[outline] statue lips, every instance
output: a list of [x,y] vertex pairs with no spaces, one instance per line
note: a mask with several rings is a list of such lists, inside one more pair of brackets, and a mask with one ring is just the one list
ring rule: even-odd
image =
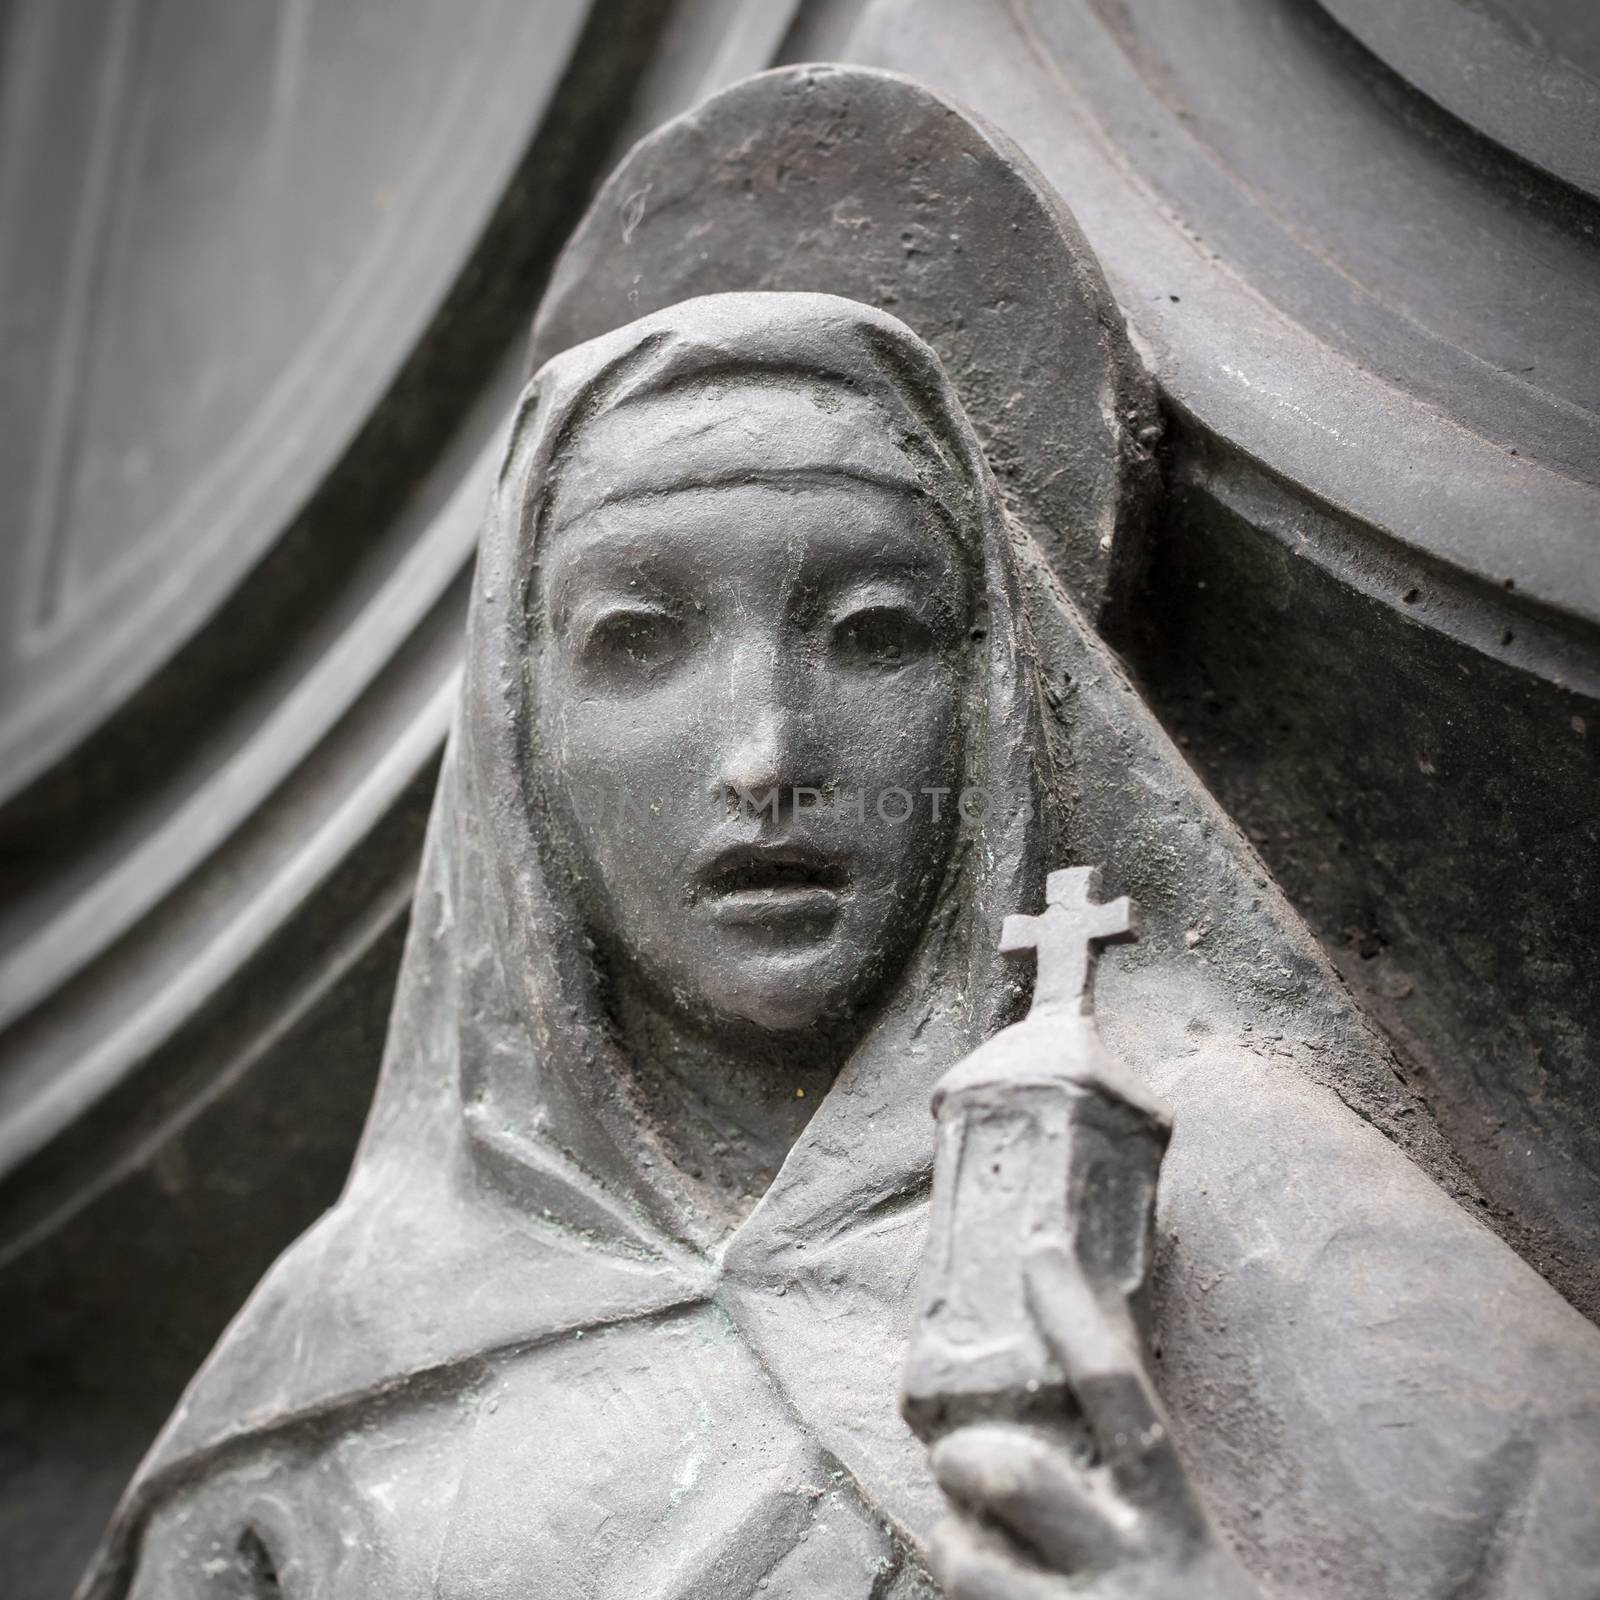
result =
[[806,840],[790,840],[748,843],[727,847],[713,854],[695,874],[693,901],[707,905],[711,919],[725,926],[751,925],[774,929],[824,925],[837,917],[850,882],[843,858]]

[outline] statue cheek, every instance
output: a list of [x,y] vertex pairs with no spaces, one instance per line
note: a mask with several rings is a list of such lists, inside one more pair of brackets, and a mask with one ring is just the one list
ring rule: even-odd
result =
[[692,676],[644,684],[628,695],[570,694],[551,705],[542,721],[549,758],[565,783],[587,789],[602,788],[616,797],[619,790],[641,808],[672,797],[685,772],[699,765],[708,739],[704,699]]
[[848,730],[848,770],[874,793],[895,787],[918,795],[927,786],[955,787],[962,765],[956,692],[942,672],[917,670],[892,676],[881,676],[856,686],[831,720],[835,727]]

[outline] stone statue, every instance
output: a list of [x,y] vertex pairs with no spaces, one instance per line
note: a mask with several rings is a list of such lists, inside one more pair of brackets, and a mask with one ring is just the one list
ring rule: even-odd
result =
[[[689,298],[568,348],[541,367],[518,406],[478,560],[459,713],[442,772],[378,1097],[344,1198],[271,1272],[207,1363],[131,1486],[83,1596],[873,1598],[1549,1596],[1600,1594],[1600,1334],[1459,1203],[1424,1131],[1407,1150],[1372,1124],[1422,1118],[1296,920],[1081,619],[1041,541],[1010,511],[963,401],[931,346],[888,312],[830,294],[749,291]],[[1019,1294],[1002,1322],[1043,1374],[948,1406],[960,1353],[921,1390],[907,1348],[948,1324],[920,1287],[936,1143],[929,1096],[952,1068],[940,1119],[1004,1115],[1021,1065],[1081,1095],[1047,1157],[1077,1173],[1066,1215],[1008,1248]],[[1095,1016],[1084,1015],[1089,953],[1126,919],[1098,914],[1087,875],[1052,877],[1045,911],[1048,871],[1093,865],[1141,907],[1140,939],[1103,958]],[[938,1184],[954,1195],[931,1236],[959,1241],[984,1221],[942,1156]],[[1001,946],[1040,948],[1039,1003],[1025,1021],[1029,969]]]

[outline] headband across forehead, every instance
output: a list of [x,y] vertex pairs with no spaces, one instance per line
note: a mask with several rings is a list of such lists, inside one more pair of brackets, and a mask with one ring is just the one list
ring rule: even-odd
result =
[[754,483],[798,485],[839,477],[928,500],[955,525],[962,519],[948,464],[914,429],[914,418],[893,400],[817,375],[734,370],[633,395],[585,418],[572,432],[548,488],[541,532],[554,531],[615,503],[692,489]]

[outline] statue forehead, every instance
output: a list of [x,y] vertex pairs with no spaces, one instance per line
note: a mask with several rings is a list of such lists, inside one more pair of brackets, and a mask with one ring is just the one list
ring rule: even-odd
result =
[[966,577],[960,546],[934,504],[921,494],[836,473],[821,473],[801,479],[756,477],[724,482],[677,484],[662,490],[619,496],[550,525],[534,568],[554,596],[590,576],[662,572],[680,568],[738,582],[747,556],[777,556],[798,583],[813,581],[833,569],[939,579]]

